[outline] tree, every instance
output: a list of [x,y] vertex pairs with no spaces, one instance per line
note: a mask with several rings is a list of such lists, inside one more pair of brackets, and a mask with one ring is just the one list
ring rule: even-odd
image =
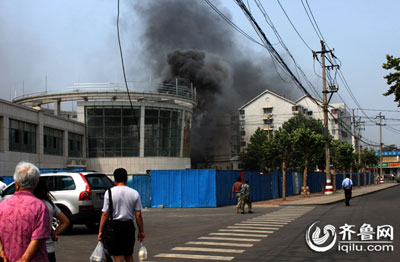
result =
[[282,175],[282,196],[283,200],[286,200],[286,172],[289,160],[290,159],[293,152],[292,145],[292,138],[290,133],[289,133],[284,129],[280,127],[277,131],[275,131],[273,136],[273,140],[272,140],[274,148],[280,153],[276,154],[281,163]]
[[258,128],[255,132],[250,138],[250,142],[247,146],[244,151],[239,154],[239,159],[243,162],[245,169],[249,170],[253,170],[257,171],[264,170],[266,166],[266,162],[265,155],[266,155],[265,148],[265,143],[268,139],[267,133],[260,128]]
[[344,174],[350,169],[353,157],[352,154],[353,150],[353,146],[350,144],[344,141],[338,141],[337,144],[337,148],[335,148],[335,153],[334,158],[335,158],[334,162],[337,164],[337,168],[342,170]]
[[364,149],[363,154],[363,161],[367,167],[371,168],[376,166],[379,162],[379,156],[376,155],[374,150],[372,149]]
[[388,54],[386,56],[387,62],[382,64],[383,69],[389,70],[393,69],[396,71],[385,76],[383,77],[387,80],[387,84],[390,85],[389,90],[382,95],[387,96],[394,94],[395,98],[394,101],[398,103],[397,106],[400,107],[400,58],[395,58]]
[[333,187],[334,193],[336,190],[336,177],[338,169],[342,166],[342,162],[341,161],[343,157],[341,156],[342,148],[347,147],[348,145],[348,143],[342,140],[332,140],[331,142],[330,151],[331,163],[333,167]]
[[292,138],[293,148],[296,155],[300,157],[303,161],[304,165],[303,174],[303,195],[306,196],[307,176],[311,160],[316,156],[317,152],[323,148],[325,140],[323,135],[318,133],[314,131],[309,128],[299,128],[294,130],[292,134]]

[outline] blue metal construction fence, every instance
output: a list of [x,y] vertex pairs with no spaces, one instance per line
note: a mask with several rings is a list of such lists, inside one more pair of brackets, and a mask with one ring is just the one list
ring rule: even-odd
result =
[[[128,180],[128,186],[135,189],[139,192],[143,206],[146,207],[216,207],[236,204],[236,198],[232,196],[232,186],[239,176],[249,180],[252,201],[257,201],[273,199],[282,197],[282,173],[277,171],[266,174],[260,174],[259,172],[241,171],[225,171],[209,169],[207,170],[152,170],[150,175],[129,175]],[[300,193],[303,182],[303,173],[299,172],[286,172],[286,196],[296,195]],[[322,192],[326,179],[326,174],[319,172],[310,172],[307,176],[307,184],[311,193]],[[358,179],[361,185],[374,184],[374,177],[373,173],[365,172],[367,173],[360,173],[360,180],[356,172],[352,174],[353,185],[358,187]],[[335,181],[336,189],[341,189],[341,185],[345,174],[339,173],[332,177]],[[13,177],[3,177],[6,184],[13,182]]]
[[[260,174],[259,172],[239,171],[225,171],[209,169],[210,170],[151,170],[151,192],[148,201],[141,196],[143,202],[151,204],[143,206],[160,207],[214,207],[230,205],[234,205],[236,201],[235,197],[232,197],[232,185],[242,173],[242,177],[249,180],[249,184],[251,188],[251,197],[252,201],[257,201],[273,199],[282,197],[282,173],[277,171],[267,174]],[[290,196],[299,194],[303,183],[303,174],[298,172],[287,172],[286,177],[286,196]],[[322,192],[326,181],[326,174],[319,172],[309,172],[307,178],[307,184],[311,193]],[[369,181],[369,184],[373,184],[373,174],[367,173],[365,175],[360,173],[360,185],[365,185],[365,181]],[[336,188],[340,189],[343,178],[343,174],[336,174]],[[352,177],[354,185],[358,187],[358,177],[357,173],[353,173]],[[148,179],[137,183],[147,183]]]

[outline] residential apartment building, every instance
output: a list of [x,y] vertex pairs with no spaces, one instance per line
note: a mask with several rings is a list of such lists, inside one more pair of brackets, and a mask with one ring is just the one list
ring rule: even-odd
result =
[[[241,144],[241,151],[245,148],[249,142],[251,137],[258,128],[265,130],[269,134],[278,129],[285,122],[297,114],[301,113],[307,116],[323,121],[323,111],[321,107],[322,101],[315,100],[305,96],[295,101],[292,101],[269,90],[266,90],[241,107],[239,109]],[[348,143],[352,143],[351,118],[345,104],[329,104],[328,129],[333,138],[347,141]]]

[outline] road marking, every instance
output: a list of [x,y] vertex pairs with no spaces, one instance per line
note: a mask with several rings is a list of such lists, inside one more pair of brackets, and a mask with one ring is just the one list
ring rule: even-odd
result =
[[240,247],[251,247],[255,246],[253,244],[237,243],[231,243],[219,242],[215,242],[197,241],[190,241],[184,244],[192,245],[194,244],[197,245],[206,245],[219,246],[223,246]]
[[273,225],[266,222],[265,221],[265,225],[264,223],[259,223],[253,222],[255,223],[249,222],[241,222],[243,223],[234,224],[236,225],[251,226],[257,226],[262,227],[267,226],[278,227],[282,227],[285,225],[279,225],[275,224]]
[[156,257],[175,258],[196,259],[207,260],[228,261],[230,261],[235,258],[234,257],[222,256],[216,256],[202,255],[198,255],[180,254],[170,254],[162,253],[155,256]]
[[188,247],[175,247],[170,250],[177,251],[193,251],[206,252],[210,252],[229,253],[241,253],[245,252],[245,250],[237,249],[226,249],[210,248],[206,248]]
[[[258,221],[254,221],[254,222],[261,223],[266,222],[264,223],[275,224],[282,225],[286,225],[289,223],[285,222],[281,222],[271,221],[265,220],[262,220]],[[248,222],[252,222],[253,221],[246,221]]]
[[236,238],[220,237],[200,237],[197,239],[204,240],[226,240],[242,242],[259,242],[262,240],[260,239],[256,239],[240,238]]
[[233,233],[210,233],[209,235],[226,236],[233,236],[250,237],[268,237],[268,235],[262,234],[249,234]]
[[248,226],[244,226],[240,225],[242,226],[229,226],[226,228],[239,229],[262,229],[273,230],[277,230],[280,228],[272,227],[260,227]]
[[261,233],[272,234],[274,231],[257,230],[252,230],[236,229],[220,229],[217,231],[224,232],[236,232],[253,233]]

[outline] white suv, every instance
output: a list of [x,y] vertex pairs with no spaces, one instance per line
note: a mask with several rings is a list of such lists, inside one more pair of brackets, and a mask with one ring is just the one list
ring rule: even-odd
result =
[[[90,172],[66,172],[58,172],[41,174],[41,177],[45,177],[48,188],[56,200],[54,202],[60,209],[71,221],[70,228],[71,230],[73,224],[85,224],[90,230],[94,230],[98,224],[100,219],[105,190],[114,186],[114,184],[110,178],[102,173]],[[15,191],[15,184],[11,183],[2,192],[0,201],[11,196]]]

